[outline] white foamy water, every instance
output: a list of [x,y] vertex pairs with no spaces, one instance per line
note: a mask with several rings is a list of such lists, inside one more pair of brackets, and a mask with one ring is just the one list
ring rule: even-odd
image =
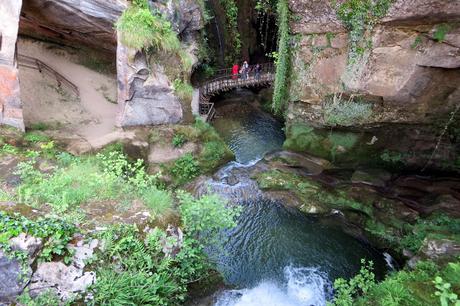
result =
[[284,269],[284,275],[285,281],[282,285],[272,282],[262,282],[255,287],[250,289],[234,290],[225,291],[218,299],[215,306],[258,306],[262,305],[267,306],[322,306],[326,305],[326,300],[331,294],[332,287],[325,274],[314,268],[296,268],[289,266]]

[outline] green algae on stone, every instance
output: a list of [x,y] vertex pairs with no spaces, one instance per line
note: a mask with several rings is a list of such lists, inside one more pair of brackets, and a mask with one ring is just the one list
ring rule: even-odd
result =
[[352,198],[344,191],[338,191],[326,189],[319,183],[307,177],[303,177],[292,173],[284,172],[277,170],[273,170],[256,174],[256,179],[261,189],[266,190],[283,190],[293,192],[301,202],[300,210],[309,213],[323,213],[330,212],[332,209],[357,211],[368,216],[372,216],[372,206],[368,204],[357,201]]

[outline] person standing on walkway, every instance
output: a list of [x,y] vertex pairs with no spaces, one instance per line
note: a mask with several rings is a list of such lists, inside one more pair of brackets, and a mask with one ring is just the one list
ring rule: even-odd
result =
[[238,64],[234,64],[232,68],[232,79],[237,79],[238,77],[239,70],[239,66]]
[[243,70],[243,79],[247,79],[248,77],[249,70],[249,66],[247,61],[244,61],[242,68]]
[[261,66],[262,65],[258,64],[255,67],[255,76],[256,80],[260,80]]

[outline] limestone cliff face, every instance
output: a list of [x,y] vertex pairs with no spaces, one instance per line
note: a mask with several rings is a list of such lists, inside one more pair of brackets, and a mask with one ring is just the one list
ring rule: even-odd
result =
[[[292,107],[289,114],[290,119],[299,116],[319,126],[328,126],[322,115],[323,105],[327,98],[334,94],[340,93],[347,98],[353,94],[372,104],[373,114],[360,123],[367,124],[386,122],[425,123],[437,115],[451,111],[460,100],[460,2],[447,0],[398,0],[393,3],[386,16],[379,21],[368,35],[370,45],[359,60],[351,65],[349,59],[349,33],[338,17],[330,1],[316,1],[290,0],[290,8],[293,14],[291,29],[298,38],[293,56],[293,81],[291,85],[291,100],[301,102]],[[439,26],[446,26],[448,30],[442,42],[437,41],[433,36]]]
[[[441,142],[436,146],[445,125],[452,119],[450,127],[456,123],[459,116],[450,118],[450,113],[458,109],[460,102],[460,1],[442,0],[395,0],[384,17],[378,19],[371,29],[364,33],[366,42],[361,55],[351,62],[350,31],[339,17],[330,1],[289,0],[291,15],[290,27],[293,37],[292,69],[287,116],[288,126],[299,122],[312,127],[354,132],[358,140],[351,146],[364,148],[365,156],[371,147],[377,156],[384,150],[411,152],[407,162],[419,166],[424,164],[433,151],[429,162],[458,159],[458,133],[444,135]],[[332,143],[328,139],[323,149],[334,151],[334,158],[354,152],[352,148]],[[361,115],[354,117],[354,113],[362,111]]]

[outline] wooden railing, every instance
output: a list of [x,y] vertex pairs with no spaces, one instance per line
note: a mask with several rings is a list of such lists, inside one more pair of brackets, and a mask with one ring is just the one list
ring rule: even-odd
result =
[[227,69],[219,70],[213,78],[203,83],[200,88],[199,114],[205,117],[206,121],[211,121],[215,114],[214,103],[209,102],[211,97],[219,93],[242,87],[251,87],[268,86],[275,80],[275,68],[273,63],[261,64],[259,72],[256,72],[255,65],[249,66],[248,73],[236,74],[232,74],[232,69]]
[[79,91],[78,87],[66,78],[51,67],[39,60],[35,58],[19,54],[18,53],[17,59],[19,67],[20,66],[36,69],[41,73],[47,74],[57,80],[58,87],[64,86],[72,92],[77,96],[79,96]]

